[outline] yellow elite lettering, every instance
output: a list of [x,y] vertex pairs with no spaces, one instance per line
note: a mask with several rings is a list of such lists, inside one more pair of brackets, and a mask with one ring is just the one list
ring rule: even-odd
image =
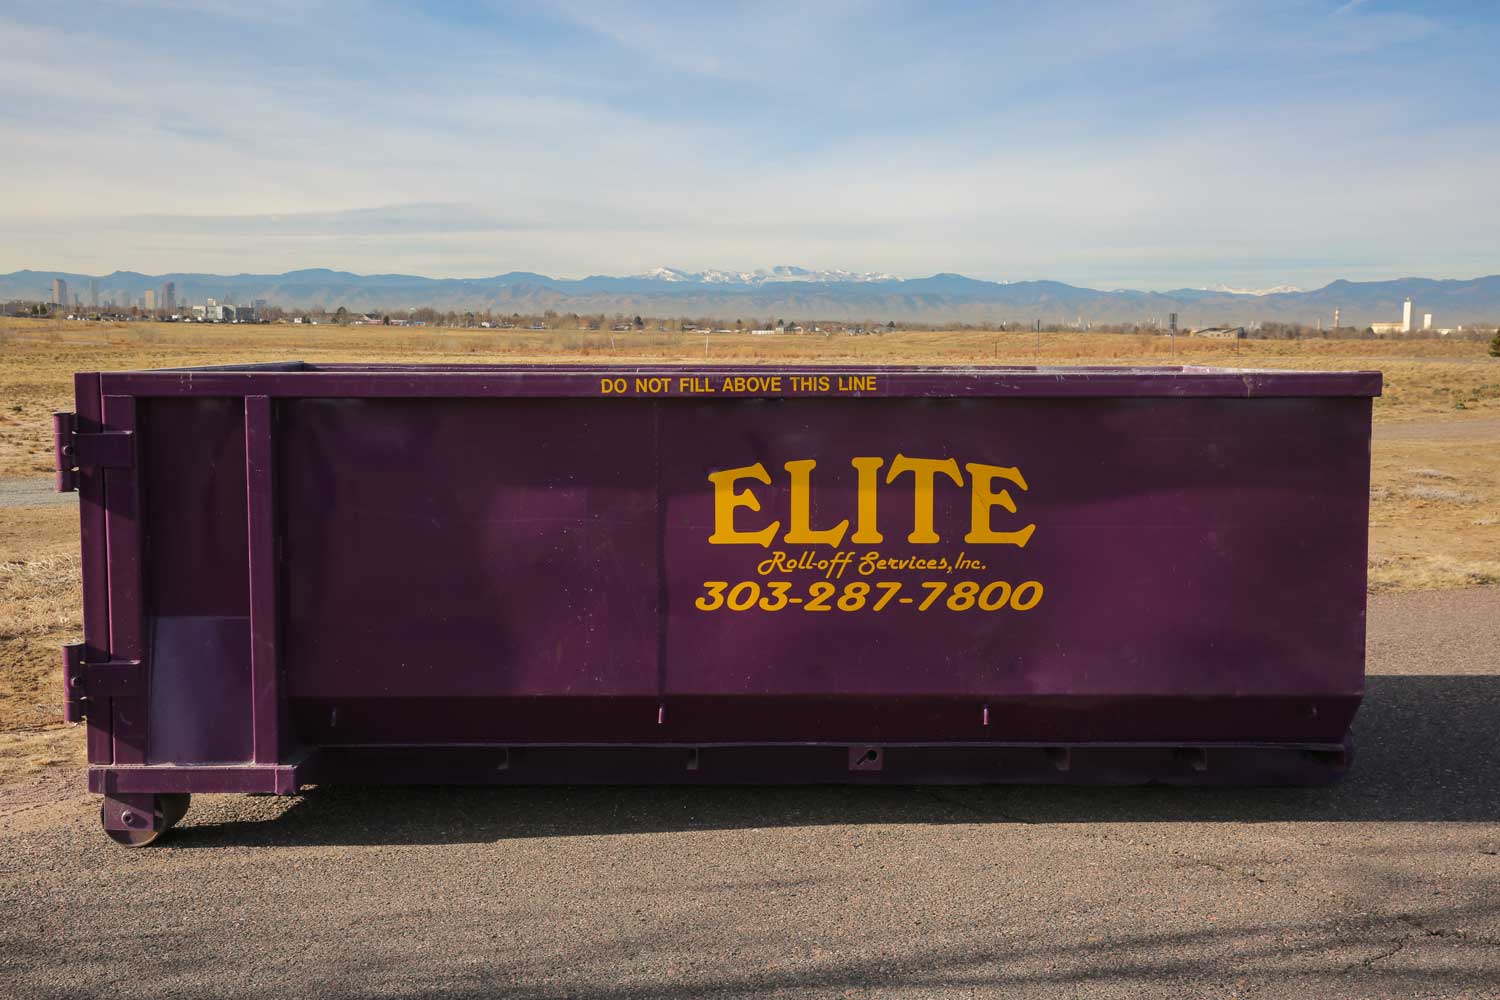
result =
[[933,528],[934,512],[934,477],[940,472],[948,476],[956,485],[963,486],[962,474],[956,460],[910,459],[898,454],[894,459],[886,478],[887,485],[906,472],[912,472],[914,481],[914,513],[913,530],[908,536],[908,542],[914,544],[931,544],[939,542],[940,538]]
[[810,524],[811,491],[810,473],[816,466],[816,459],[787,461],[783,466],[790,474],[790,524],[784,540],[788,544],[826,544],[837,547],[849,525],[847,518],[831,529],[813,530]]
[[1022,529],[1008,532],[995,532],[991,526],[991,509],[997,505],[1014,514],[1018,510],[1008,490],[994,491],[993,484],[997,478],[1009,481],[1024,491],[1029,488],[1017,467],[999,467],[968,462],[964,467],[972,478],[971,530],[964,536],[964,542],[974,544],[980,543],[1011,544],[1024,548],[1037,526],[1033,522]]
[[854,457],[850,463],[858,471],[857,490],[857,529],[850,539],[854,544],[879,544],[883,542],[883,536],[877,528],[877,508],[878,472],[884,464],[884,459],[879,457]]
[[734,529],[734,511],[742,506],[758,512],[762,507],[750,488],[735,493],[734,485],[740,479],[753,479],[767,485],[771,484],[771,477],[761,462],[751,466],[719,471],[707,475],[714,488],[715,530],[709,538],[709,544],[758,544],[764,547],[770,546],[780,526],[780,522],[773,522],[761,531],[741,532]]

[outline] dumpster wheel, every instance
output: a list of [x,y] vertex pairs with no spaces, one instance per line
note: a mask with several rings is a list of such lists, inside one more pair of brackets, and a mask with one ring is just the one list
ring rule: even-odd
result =
[[[190,805],[191,797],[188,793],[167,793],[152,796],[153,806],[150,826],[128,829],[111,829],[107,821],[106,811],[110,805],[108,797],[101,803],[100,816],[106,835],[116,843],[126,847],[137,848],[153,844],[184,817]],[[131,810],[138,816],[144,810]]]

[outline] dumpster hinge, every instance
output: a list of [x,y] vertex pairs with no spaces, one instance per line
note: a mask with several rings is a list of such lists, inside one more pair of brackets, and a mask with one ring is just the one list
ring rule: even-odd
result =
[[129,660],[90,662],[84,659],[85,647],[82,642],[63,645],[64,720],[74,724],[87,716],[86,706],[89,699],[141,696],[145,694],[144,673],[141,660]]
[[81,433],[77,431],[76,414],[69,412],[54,413],[54,452],[56,475],[56,488],[58,492],[70,492],[77,489],[77,470],[83,468],[133,468],[135,459],[133,431],[102,431],[94,433]]

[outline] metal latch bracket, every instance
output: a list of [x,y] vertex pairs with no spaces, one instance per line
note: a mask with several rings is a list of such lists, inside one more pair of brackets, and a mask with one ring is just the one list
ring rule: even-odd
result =
[[76,490],[78,485],[77,470],[85,468],[133,468],[135,463],[134,434],[130,431],[103,431],[92,433],[78,433],[76,415],[70,412],[54,412],[54,453],[56,473],[56,488],[58,492],[70,492]]
[[74,724],[86,717],[86,703],[91,699],[141,696],[145,694],[144,673],[142,662],[138,660],[116,660],[90,663],[84,659],[85,647],[82,642],[63,645],[64,720]]

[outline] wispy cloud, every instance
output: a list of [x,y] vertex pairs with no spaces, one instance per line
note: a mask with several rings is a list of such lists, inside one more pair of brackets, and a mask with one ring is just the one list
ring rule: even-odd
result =
[[903,4],[461,5],[234,3],[191,0],[54,4],[17,0],[0,15],[0,143],[6,199],[0,200],[0,271],[31,265],[96,270],[279,270],[303,265],[470,276],[529,268],[565,275],[643,270],[656,265],[755,267],[787,261],[909,274],[951,269],[986,277],[1053,277],[1090,284],[1311,284],[1365,267],[1472,273],[1500,220],[1485,178],[1500,171],[1500,140],[1491,123],[1500,85],[1485,72],[1500,16],[1486,11],[1373,5],[1330,19],[1326,0],[1263,4],[1114,0],[1083,6]]

